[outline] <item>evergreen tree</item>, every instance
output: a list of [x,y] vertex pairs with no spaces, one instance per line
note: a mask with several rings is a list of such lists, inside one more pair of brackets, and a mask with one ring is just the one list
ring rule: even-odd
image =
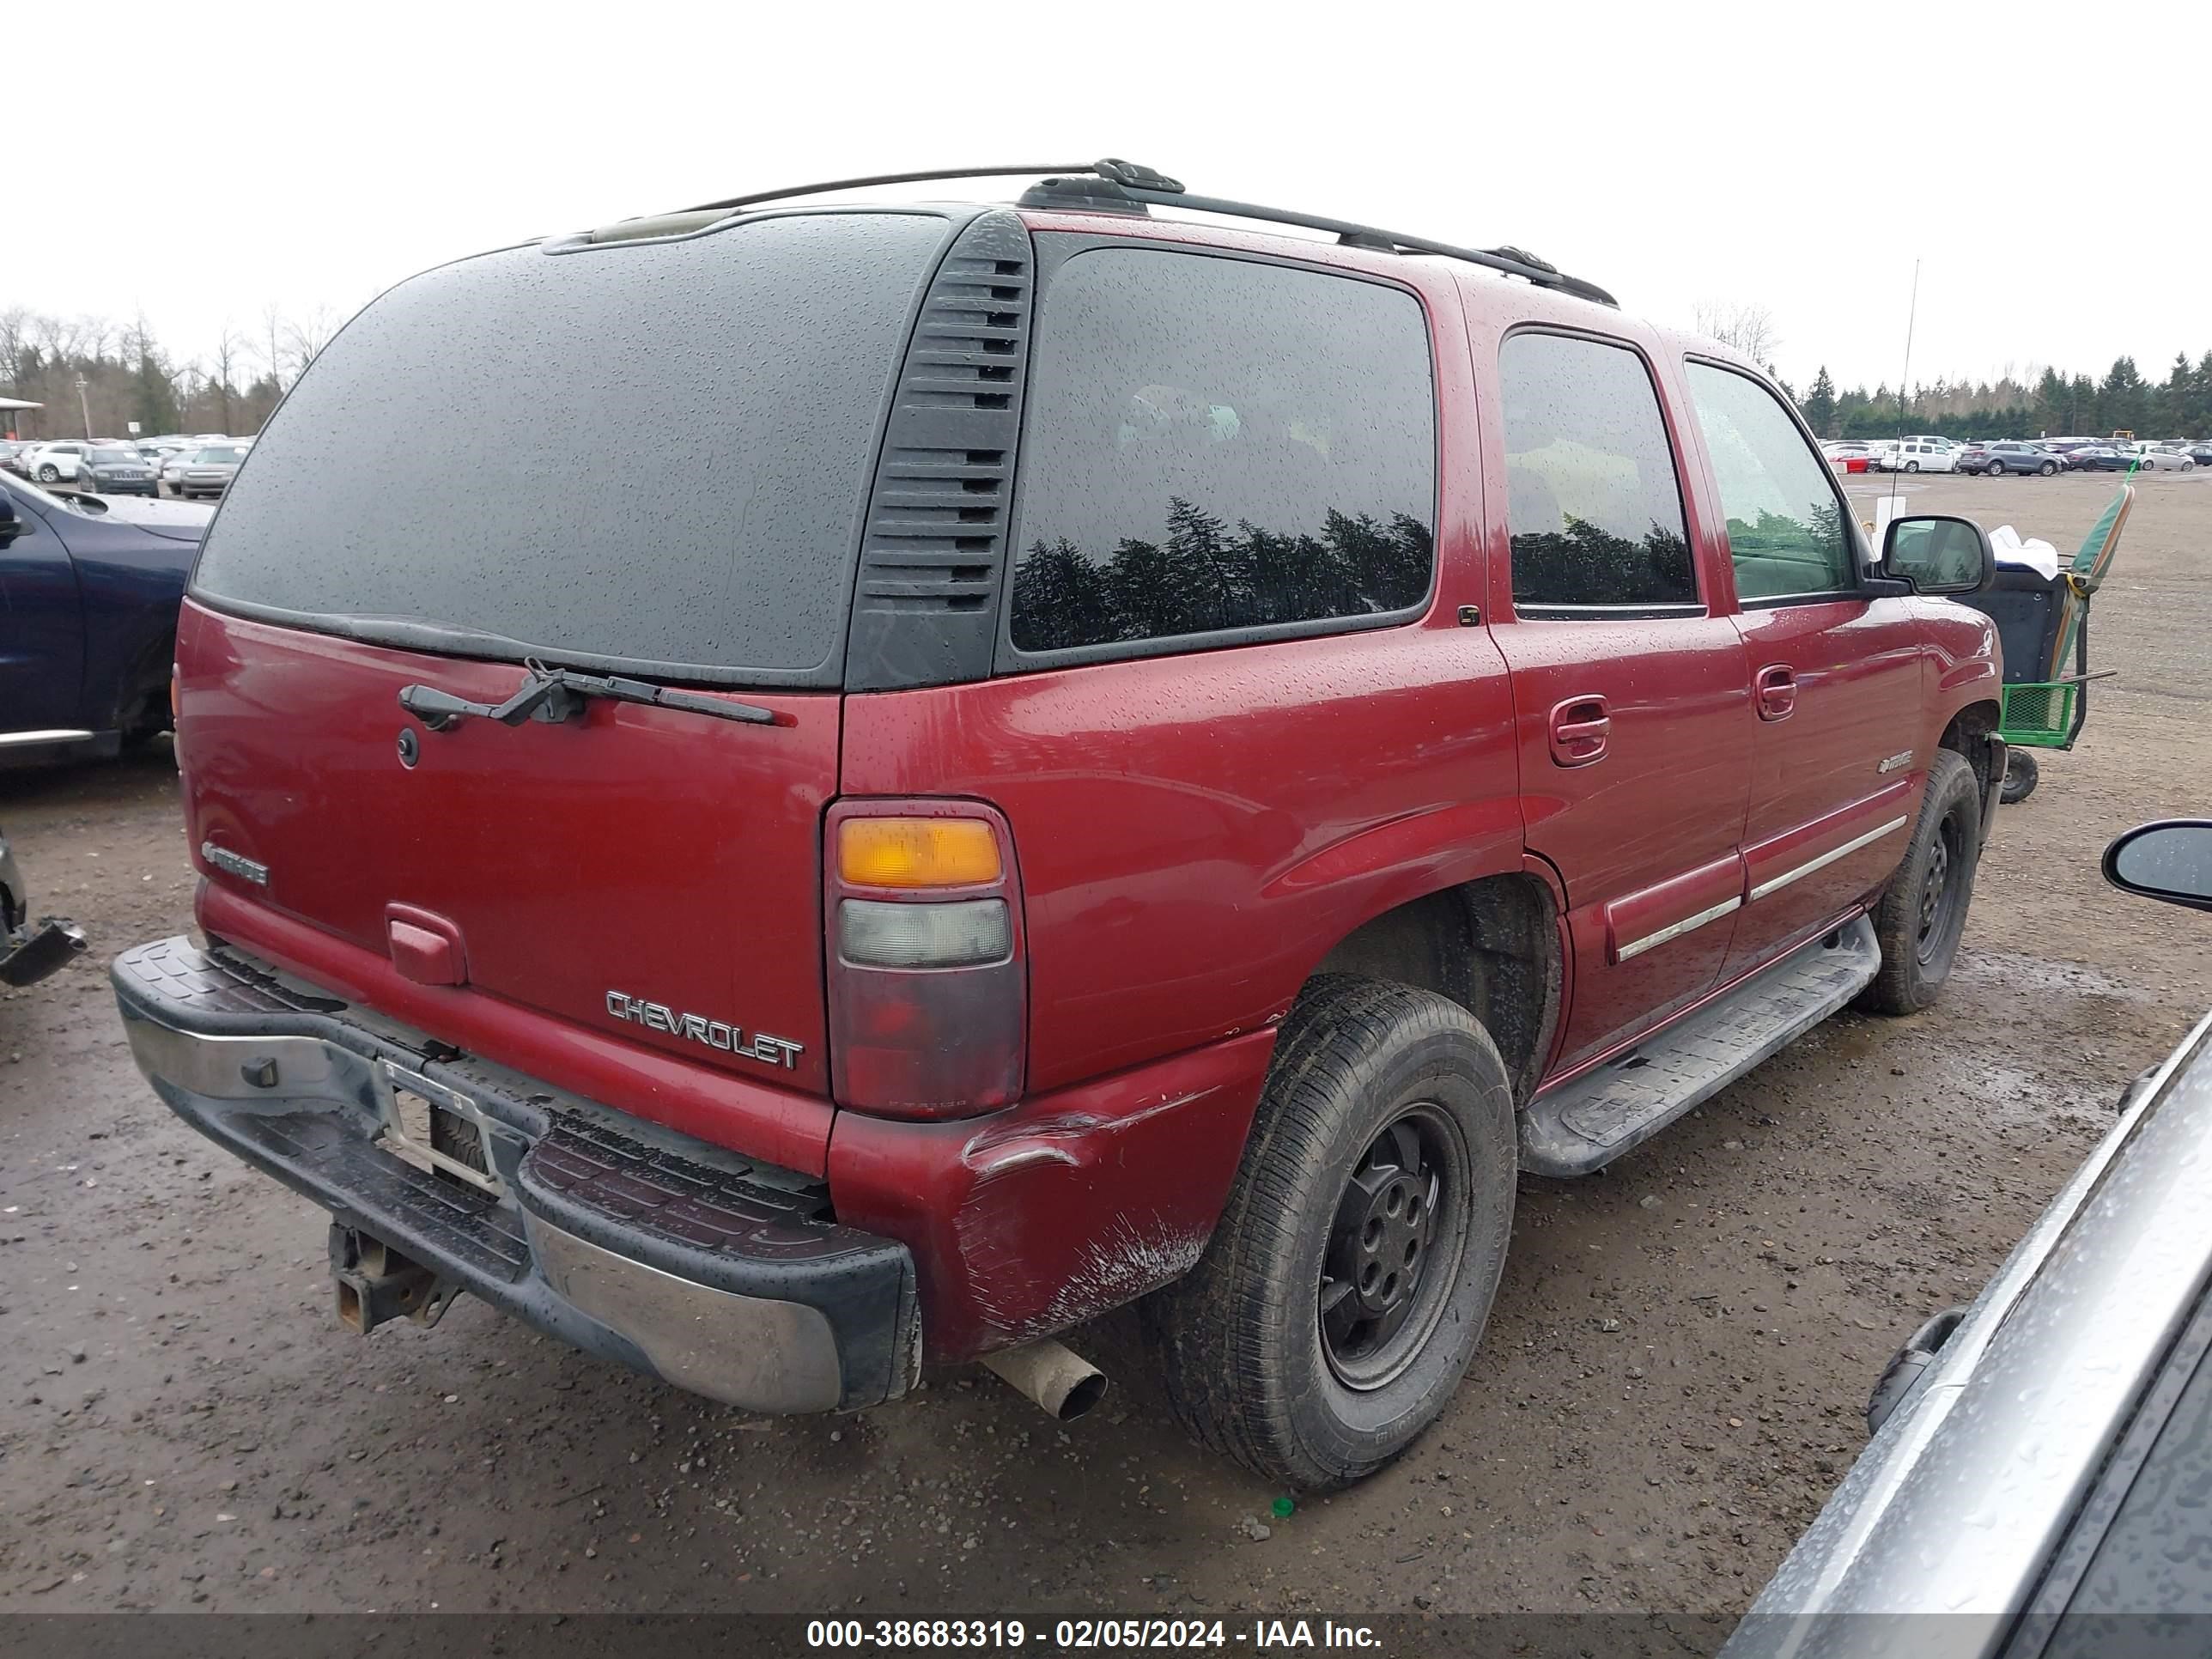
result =
[[2131,357],[2124,356],[2116,360],[2098,391],[2100,431],[2130,431],[2141,434],[2146,434],[2151,412],[2147,386]]
[[1819,369],[1809,391],[1801,405],[1802,412],[1817,436],[1828,438],[1835,435],[1838,404],[1835,389],[1828,371],[1823,364]]

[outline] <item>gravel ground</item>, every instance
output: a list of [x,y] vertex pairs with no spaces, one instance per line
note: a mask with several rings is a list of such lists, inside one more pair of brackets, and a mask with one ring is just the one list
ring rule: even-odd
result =
[[[1606,1174],[1574,1184],[1524,1179],[1515,1244],[1486,1346],[1445,1419],[1395,1467],[1353,1492],[1272,1516],[1273,1492],[1180,1440],[1129,1370],[1099,1413],[1064,1431],[981,1372],[937,1374],[906,1404],[848,1419],[762,1421],[584,1358],[465,1299],[434,1333],[404,1325],[362,1341],[331,1318],[320,1212],[215,1151],[161,1109],[131,1064],[99,964],[126,945],[188,928],[191,890],[167,750],[90,769],[0,777],[0,815],[46,907],[74,914],[96,942],[92,957],[43,985],[0,997],[0,1612],[117,1609],[1021,1613],[1040,1607],[1141,1613],[1632,1610],[1722,1620],[1740,1611],[1857,1453],[1869,1385],[1899,1340],[1930,1310],[1968,1297],[2106,1126],[2120,1089],[2212,1002],[2212,932],[2201,919],[2112,893],[2095,866],[2106,840],[2139,819],[2212,806],[2210,475],[2148,477],[2112,580],[2097,599],[2096,660],[2122,677],[2098,689],[2082,746],[2046,761],[2040,793],[2002,816],[1982,874],[1959,973],[1936,1010],[1901,1021],[1840,1016]],[[1913,499],[2075,547],[2112,484],[2088,478],[1914,481]],[[1128,1345],[1113,1322],[1081,1340],[1110,1361]]]

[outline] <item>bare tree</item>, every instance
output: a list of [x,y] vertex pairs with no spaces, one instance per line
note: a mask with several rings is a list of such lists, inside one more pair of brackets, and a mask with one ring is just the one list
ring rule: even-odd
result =
[[1697,301],[1692,309],[1695,331],[1735,349],[1770,370],[1783,342],[1771,313],[1765,307],[1753,303],[1708,299]]
[[222,429],[227,434],[232,431],[232,402],[237,390],[235,377],[248,350],[247,342],[226,318],[215,343],[213,361],[214,390],[220,409]]
[[289,321],[286,325],[286,338],[295,362],[295,378],[307,368],[336,331],[337,319],[327,302],[319,302],[311,314],[304,320]]
[[272,386],[281,393],[284,386],[283,360],[281,343],[289,327],[278,302],[271,299],[263,307],[262,319],[265,332],[267,376]]

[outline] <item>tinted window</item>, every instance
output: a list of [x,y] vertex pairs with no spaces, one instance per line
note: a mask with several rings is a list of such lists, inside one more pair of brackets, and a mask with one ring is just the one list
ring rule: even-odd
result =
[[1695,604],[1698,595],[1676,474],[1655,389],[1641,357],[1623,347],[1562,336],[1521,333],[1507,339],[1500,355],[1514,599],[1517,609],[1570,605],[1637,606]]
[[136,450],[118,447],[101,447],[88,452],[88,459],[94,462],[105,465],[136,464],[143,459]]
[[[863,511],[886,392],[898,368],[910,310],[948,229],[938,216],[857,213],[770,217],[677,243],[635,242],[555,255],[528,246],[444,266],[392,289],[337,335],[284,402],[233,484],[195,579],[199,592],[276,609],[366,637],[449,640],[435,629],[480,630],[559,660],[660,665],[712,682],[834,681],[839,671]],[[513,645],[453,646],[512,658]]]
[[[1774,395],[1746,375],[1694,362],[1687,367],[1689,381],[1726,518],[1738,594],[1742,600],[1852,590],[1857,586],[1852,544],[1830,475]],[[1911,444],[1908,453],[1933,447]]]
[[1082,252],[1060,269],[1047,289],[1030,377],[1022,451],[1021,547],[1013,581],[1010,632],[1018,649],[1041,651],[1398,612],[1422,601],[1430,587],[1435,463],[1433,399],[1425,320],[1416,300],[1395,288],[1310,271],[1150,249]]

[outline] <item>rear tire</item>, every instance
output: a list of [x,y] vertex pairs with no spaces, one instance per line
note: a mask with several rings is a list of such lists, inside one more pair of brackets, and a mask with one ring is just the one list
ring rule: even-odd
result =
[[1517,1139],[1510,1076],[1490,1036],[1463,1007],[1432,993],[1382,980],[1327,975],[1307,986],[1280,1031],[1267,1085],[1229,1203],[1197,1267],[1140,1304],[1146,1341],[1174,1416],[1198,1441],[1272,1481],[1311,1490],[1341,1486],[1374,1472],[1401,1453],[1446,1407],[1477,1348],[1498,1285],[1510,1236],[1517,1174]]
[[1909,461],[1905,465],[1904,471],[1909,473],[1917,473],[1920,469],[1918,461]]
[[1881,970],[1859,999],[1859,1006],[1894,1016],[1918,1012],[1934,1001],[1952,968],[1969,907],[1980,847],[1980,793],[1975,775],[1961,754],[1939,748],[1931,764],[1922,805],[1904,859],[1876,906],[1872,918],[1883,957]]
[[1987,476],[1993,477],[2004,475],[2006,469],[2002,462],[1993,459],[1987,464],[1984,470]]
[[2000,795],[2001,802],[2005,805],[2013,805],[2023,800],[2034,792],[2039,781],[2039,765],[2033,754],[2017,749],[2008,750],[2006,772]]

